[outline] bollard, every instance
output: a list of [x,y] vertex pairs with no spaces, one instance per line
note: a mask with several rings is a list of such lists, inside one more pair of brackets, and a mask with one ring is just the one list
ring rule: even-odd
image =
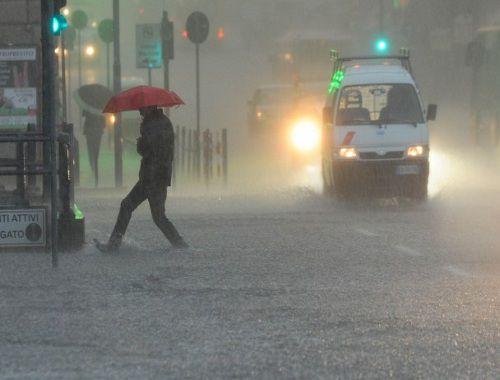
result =
[[181,157],[181,161],[180,163],[181,167],[181,171],[184,176],[185,174],[185,158],[186,144],[185,146],[186,140],[186,129],[183,125],[181,133],[181,152],[180,150]]
[[201,177],[201,138],[200,134],[196,129],[193,134],[194,136],[194,149],[195,153],[194,158],[195,165],[194,166],[195,170],[194,171],[196,180],[200,181]]
[[228,181],[228,148],[227,129],[225,128],[223,129],[222,130],[222,165],[223,175],[224,185],[227,185]]
[[216,172],[217,178],[220,178],[222,175],[221,161],[222,155],[222,147],[220,135],[220,131],[216,131],[216,142],[215,146],[216,164]]
[[192,173],[192,159],[193,153],[192,145],[193,147],[192,140],[192,131],[193,130],[189,129],[188,134],[188,146],[187,155],[188,153],[187,162],[187,176],[190,177]]
[[208,129],[204,131],[203,132],[203,146],[202,144],[203,152],[203,175],[205,180],[205,184],[207,188],[209,185],[209,133],[210,133]]
[[209,179],[212,180],[213,178],[213,153],[214,149],[213,140],[213,134],[210,130],[209,132],[209,152],[208,156],[209,166]]

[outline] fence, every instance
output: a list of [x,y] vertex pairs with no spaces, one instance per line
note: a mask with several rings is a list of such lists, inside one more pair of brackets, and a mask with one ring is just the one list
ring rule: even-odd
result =
[[196,130],[190,129],[184,127],[176,126],[175,131],[174,172],[174,184],[178,184],[184,181],[199,181],[203,180],[206,186],[217,182],[226,185],[228,180],[228,140],[227,129],[223,129],[214,131],[207,129],[202,132],[200,137]]

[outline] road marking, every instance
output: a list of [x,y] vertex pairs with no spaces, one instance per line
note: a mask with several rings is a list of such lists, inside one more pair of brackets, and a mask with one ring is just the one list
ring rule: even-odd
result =
[[359,233],[366,236],[371,237],[375,237],[379,236],[379,235],[375,233],[365,229],[359,228],[354,229]]
[[419,257],[424,255],[420,252],[416,250],[405,246],[397,245],[394,248],[398,250],[400,252],[407,255],[414,257]]
[[447,270],[447,271],[455,275],[462,277],[470,278],[474,278],[476,276],[472,273],[467,271],[453,265],[449,265],[444,268]]

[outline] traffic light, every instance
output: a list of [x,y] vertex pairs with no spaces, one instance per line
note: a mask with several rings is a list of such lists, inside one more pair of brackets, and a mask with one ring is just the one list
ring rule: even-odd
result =
[[218,31],[217,32],[217,36],[218,40],[221,40],[225,38],[225,29],[223,27],[219,27]]
[[67,28],[68,27],[68,23],[64,16],[60,15],[55,15],[52,17],[51,26],[52,31],[53,35],[59,36],[63,30]]
[[387,53],[390,49],[390,44],[388,39],[383,37],[378,39],[375,42],[374,48],[377,54],[383,54]]
[[61,13],[61,9],[65,7],[67,2],[66,0],[54,0],[54,13],[51,20],[51,30],[53,35],[58,36],[62,33],[60,32],[64,30],[68,27],[68,23],[65,17]]

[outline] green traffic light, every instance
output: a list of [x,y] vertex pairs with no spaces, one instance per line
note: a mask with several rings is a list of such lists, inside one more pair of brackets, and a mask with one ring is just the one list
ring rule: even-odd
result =
[[52,32],[55,36],[56,35],[60,33],[60,24],[58,19],[55,15],[53,18],[52,16],[51,28],[52,26]]
[[381,38],[375,41],[375,45],[374,47],[377,53],[382,54],[387,53],[390,47],[389,41],[385,38]]
[[57,36],[60,35],[61,31],[66,29],[68,27],[68,23],[66,19],[63,15],[57,14],[52,17],[51,25],[52,33],[52,34]]

